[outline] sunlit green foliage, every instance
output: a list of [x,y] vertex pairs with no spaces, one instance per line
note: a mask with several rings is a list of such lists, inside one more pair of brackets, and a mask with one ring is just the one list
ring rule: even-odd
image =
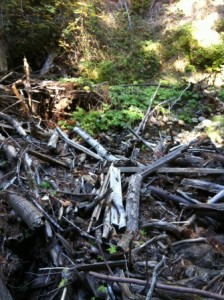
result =
[[163,44],[164,50],[163,48],[164,57],[167,59],[178,57],[178,55],[189,56],[191,52],[192,48],[197,47],[197,41],[193,38],[191,26],[187,24],[187,25],[180,26],[172,31],[166,32],[165,36],[163,40]]
[[178,27],[176,29],[168,32],[167,31],[163,41],[163,53],[164,59],[172,59],[180,57],[184,57],[189,63],[186,67],[185,72],[196,72],[197,70],[204,71],[218,71],[223,63],[224,49],[224,42],[206,47],[200,46],[197,41],[193,38],[192,29],[190,25],[186,24]]

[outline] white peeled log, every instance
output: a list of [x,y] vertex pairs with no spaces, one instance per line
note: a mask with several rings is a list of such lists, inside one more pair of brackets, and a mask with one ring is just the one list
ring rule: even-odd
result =
[[100,156],[104,159],[112,162],[116,160],[118,160],[121,158],[118,158],[113,155],[106,150],[98,141],[94,139],[87,133],[80,128],[78,127],[74,127],[73,130],[73,132],[77,134],[87,142],[97,153]]
[[121,181],[121,174],[120,169],[115,167],[111,165],[109,170],[110,178],[110,188],[112,189],[112,193],[110,195],[110,199],[112,203],[111,210],[111,223],[114,225],[118,226],[119,230],[120,229],[126,228],[126,215],[125,210],[123,204],[122,190]]

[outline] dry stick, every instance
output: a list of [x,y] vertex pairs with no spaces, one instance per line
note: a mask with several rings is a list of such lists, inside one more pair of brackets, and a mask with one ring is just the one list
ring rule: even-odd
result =
[[91,240],[96,241],[95,237],[92,236],[82,230],[76,225],[65,217],[63,215],[63,219],[65,220],[71,225],[79,232],[80,236],[84,237]]
[[215,196],[211,198],[206,202],[209,204],[213,204],[219,201],[220,199],[221,201],[224,197],[224,189],[222,190],[215,195]]
[[217,193],[224,189],[224,185],[220,185],[215,183],[201,180],[195,179],[191,179],[185,178],[181,181],[181,185],[186,185],[195,188],[207,191],[213,193]]
[[65,231],[64,230],[53,218],[51,218],[48,214],[37,201],[33,198],[31,198],[31,200],[36,207],[41,211],[47,220],[51,223],[57,228],[61,231]]
[[141,130],[144,131],[145,127],[146,124],[150,114],[152,103],[155,98],[160,87],[160,84],[162,83],[159,83],[156,90],[150,100],[148,108],[146,113],[144,117],[140,123],[139,126],[135,132],[137,133],[135,134],[139,134],[139,133]]
[[28,152],[29,154],[34,156],[42,160],[42,161],[58,165],[65,168],[69,169],[69,166],[65,163],[63,162],[46,155],[42,153],[32,150],[28,150]]
[[32,112],[32,102],[30,90],[31,89],[30,78],[30,67],[27,61],[26,57],[25,56],[23,60],[24,66],[23,64],[24,70],[26,77],[25,84],[24,82],[26,92],[27,92],[29,108],[31,109]]
[[81,151],[99,160],[103,160],[102,157],[101,157],[95,153],[88,149],[75,142],[72,140],[70,140],[66,134],[62,132],[60,128],[58,127],[56,127],[56,128],[58,132],[65,142],[69,143],[68,144]]
[[[168,291],[172,291],[180,293],[190,294],[194,294],[202,296],[209,298],[220,300],[224,300],[224,295],[220,295],[215,293],[202,290],[194,288],[183,287],[181,286],[169,285],[160,283],[156,283],[154,288],[156,288]],[[133,278],[122,278],[122,277],[106,275],[94,272],[90,271],[92,272],[89,272],[90,275],[102,280],[119,283],[120,282],[134,284],[145,286],[147,285],[147,281]]]
[[132,129],[128,127],[127,129],[141,142],[149,149],[152,150],[154,150],[155,146],[155,144],[150,143],[145,140],[140,136],[139,136],[137,132],[133,131]]
[[74,127],[73,130],[73,132],[77,134],[81,137],[96,151],[99,156],[108,161],[114,161],[119,159],[117,158],[106,150],[98,141],[94,139],[87,133],[79,127]]
[[143,180],[146,176],[160,168],[163,165],[175,159],[181,155],[182,155],[183,152],[187,150],[190,144],[190,143],[181,146],[175,150],[174,150],[166,155],[158,159],[154,162],[142,169],[138,174],[140,174],[143,178]]
[[177,203],[186,205],[193,204],[187,200],[186,199],[175,194],[173,194],[164,190],[163,189],[152,186],[148,186],[147,189],[147,190],[151,191],[151,192],[159,197],[163,198],[166,201],[178,202]]
[[161,260],[155,267],[153,271],[153,273],[151,281],[151,285],[149,289],[145,299],[147,300],[151,300],[152,299],[152,295],[156,284],[156,280],[159,272],[160,267],[165,263],[166,258],[164,255]]
[[127,15],[128,19],[129,29],[133,28],[132,27],[131,19],[130,16],[128,6],[126,0],[123,0],[123,4],[125,8]]
[[4,76],[0,79],[0,83],[7,79],[9,77],[13,75],[15,73],[13,71],[9,73]]
[[0,118],[7,121],[8,122],[15,128],[18,133],[19,134],[25,138],[27,138],[27,134],[25,130],[23,129],[18,121],[14,119],[10,116],[4,113],[0,112]]
[[212,168],[192,168],[190,167],[186,168],[182,168],[176,167],[178,168],[172,167],[162,167],[156,172],[161,173],[168,173],[185,174],[192,174],[199,175],[206,174],[204,175],[211,174],[224,174],[224,169]]

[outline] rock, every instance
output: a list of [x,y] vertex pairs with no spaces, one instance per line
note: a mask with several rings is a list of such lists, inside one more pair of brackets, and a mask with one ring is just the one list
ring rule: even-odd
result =
[[178,124],[182,126],[186,125],[184,124],[186,123],[182,120],[178,120]]
[[195,117],[194,117],[191,119],[192,123],[198,123],[198,119]]
[[198,121],[201,122],[205,120],[205,117],[201,116],[199,118],[198,116]]
[[179,119],[177,117],[173,117],[172,120],[172,122],[177,123],[178,123]]

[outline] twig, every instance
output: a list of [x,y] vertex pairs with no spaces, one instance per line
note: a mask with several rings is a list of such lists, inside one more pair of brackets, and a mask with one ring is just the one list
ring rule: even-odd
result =
[[66,134],[62,132],[62,130],[58,127],[56,127],[57,130],[60,135],[63,139],[65,141],[70,145],[79,150],[82,151],[87,154],[99,160],[103,160],[102,157],[101,157],[97,154],[86,148],[80,145],[72,140],[69,139]]
[[63,219],[65,220],[77,230],[81,236],[91,240],[95,240],[93,241],[97,240],[92,236],[87,233],[86,233],[82,230],[76,225],[65,217],[63,215]]
[[147,300],[151,300],[152,299],[152,295],[155,287],[156,285],[156,281],[159,271],[160,267],[165,263],[166,258],[164,255],[161,260],[155,267],[153,271],[152,279],[151,281],[151,285],[149,289],[145,299]]
[[[169,285],[160,283],[156,283],[154,288],[156,288],[168,291],[172,291],[180,293],[190,294],[194,294],[198,295],[203,296],[206,298],[210,298],[220,300],[224,300],[224,295],[220,295],[215,293],[202,290],[194,288],[183,287],[181,286]],[[94,272],[89,272],[90,275],[102,280],[119,283],[120,282],[134,284],[145,286],[146,286],[147,282],[146,280],[142,280],[133,278],[126,278],[114,276],[106,275]]]
[[136,131],[136,135],[137,133],[138,135],[141,130],[144,131],[146,123],[150,114],[152,103],[155,98],[160,87],[160,84],[162,83],[159,83],[156,90],[151,98],[149,102],[149,105],[146,113],[144,117],[140,123],[140,124]]

